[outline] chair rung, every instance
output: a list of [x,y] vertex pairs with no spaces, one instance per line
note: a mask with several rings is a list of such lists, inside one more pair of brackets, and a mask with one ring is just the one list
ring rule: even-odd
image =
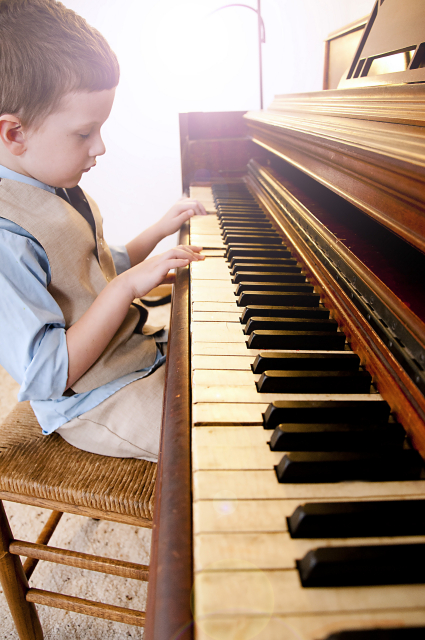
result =
[[9,547],[9,552],[12,554],[43,560],[75,567],[119,576],[144,581],[148,581],[149,577],[149,567],[144,565],[82,553],[57,548],[18,540],[14,540]]
[[[63,516],[63,512],[54,510],[51,513],[46,523],[36,541],[37,544],[41,545],[45,545],[49,542],[51,537],[56,529],[58,524]],[[34,558],[27,558],[23,566],[24,572],[28,581],[33,573],[37,565],[39,560]]]
[[98,602],[60,594],[43,590],[31,588],[26,595],[26,600],[33,603],[67,610],[86,615],[88,615],[141,627],[145,627],[145,612],[135,610],[131,610],[121,607]]

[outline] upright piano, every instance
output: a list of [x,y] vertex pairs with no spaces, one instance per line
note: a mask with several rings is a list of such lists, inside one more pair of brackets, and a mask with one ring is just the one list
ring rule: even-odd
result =
[[[405,69],[370,76],[374,58],[386,57],[366,41],[379,19],[388,26],[388,13],[407,5],[396,0],[377,1],[349,71],[353,84],[337,90],[276,97],[268,110],[244,114],[186,114],[181,118],[183,186],[205,203],[210,215],[193,219],[182,231],[181,241],[204,246],[205,260],[178,271],[174,293],[148,597],[146,640],[331,640],[406,640],[425,637],[425,244],[425,49],[415,30],[408,45],[384,49],[388,53],[404,56]],[[424,13],[423,3],[411,2],[416,24]]]

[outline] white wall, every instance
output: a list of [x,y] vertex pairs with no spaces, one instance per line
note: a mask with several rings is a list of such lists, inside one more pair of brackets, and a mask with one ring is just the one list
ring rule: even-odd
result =
[[[243,8],[231,8],[215,13],[210,12],[228,2],[221,0],[66,0],[64,4],[78,12],[105,35],[119,58],[122,74],[111,116],[102,130],[108,153],[99,160],[96,168],[82,178],[81,185],[97,200],[104,218],[106,240],[114,244],[125,243],[166,211],[181,194],[178,112],[190,111],[250,110],[259,108],[257,34],[256,14]],[[375,0],[262,0],[262,12],[266,29],[266,43],[263,47],[264,103],[268,105],[276,94],[320,90],[322,84],[324,40],[329,33],[369,13]],[[161,251],[174,244],[174,238],[168,238],[158,247]],[[247,4],[256,7],[256,0],[247,0]]]

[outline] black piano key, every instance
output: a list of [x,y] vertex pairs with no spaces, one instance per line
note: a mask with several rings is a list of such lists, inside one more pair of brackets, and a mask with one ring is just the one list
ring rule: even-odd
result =
[[239,201],[235,201],[230,202],[220,201],[215,201],[216,209],[220,212],[227,212],[234,215],[242,214],[243,215],[249,215],[249,213],[260,214],[266,217],[264,213],[260,207],[256,203]]
[[258,392],[263,393],[337,393],[356,394],[369,393],[372,380],[370,374],[364,370],[356,371],[275,371],[272,370],[262,373],[256,384]]
[[425,583],[425,544],[401,544],[399,545],[381,545],[319,548],[309,551],[301,560],[297,560],[297,566],[301,581],[303,587],[338,587],[361,586],[407,584],[418,584]]
[[230,269],[235,269],[239,265],[248,265],[259,264],[280,266],[284,267],[289,266],[301,266],[296,259],[292,258],[266,257],[259,256],[238,256],[231,259],[230,262]]
[[281,258],[291,258],[290,251],[282,247],[277,246],[269,248],[258,248],[247,246],[238,246],[236,245],[232,247],[228,247],[226,251],[226,257],[230,262],[232,258],[239,257],[244,257]]
[[282,306],[261,305],[248,305],[243,311],[240,320],[241,324],[245,324],[252,318],[258,317],[279,318],[310,318],[325,319],[329,318],[329,312],[326,308],[317,306],[317,307]]
[[355,425],[345,424],[281,424],[276,427],[270,439],[270,449],[274,451],[314,451],[318,452],[329,451],[358,451],[402,448],[405,437],[404,427],[394,421],[387,424],[369,425],[360,423]]
[[344,349],[345,339],[345,334],[338,332],[316,331],[282,331],[278,330],[274,331],[260,330],[252,332],[247,342],[248,349],[264,349],[271,348],[297,350],[331,350],[339,351]]
[[337,538],[360,537],[407,536],[425,535],[425,500],[390,500],[383,501],[342,502],[326,503],[307,503],[296,508],[292,515],[287,519],[288,527],[291,537],[296,538]]
[[264,233],[277,233],[275,228],[267,220],[257,219],[251,219],[247,217],[243,218],[222,218],[217,221],[222,233],[228,232],[248,234],[251,233],[251,234],[259,232]]
[[295,273],[287,271],[265,272],[261,272],[237,271],[232,279],[233,283],[237,284],[243,281],[256,282],[282,282],[303,283],[307,280],[305,274],[301,273]]
[[237,301],[237,305],[241,307],[247,307],[251,305],[262,305],[274,307],[279,306],[294,306],[317,307],[320,302],[320,295],[316,293],[290,293],[271,291],[246,291],[240,295]]
[[269,264],[253,263],[240,263],[236,262],[234,266],[230,268],[230,272],[234,277],[237,273],[250,272],[258,274],[263,272],[272,273],[301,273],[302,269],[302,265],[296,265],[294,261],[290,261],[284,261],[294,263],[292,264],[283,265],[267,263]]
[[227,226],[221,230],[221,236],[227,244],[236,242],[239,243],[245,243],[247,238],[256,238],[258,242],[262,243],[265,238],[277,239],[282,240],[274,230],[249,228],[245,229],[228,228]]
[[229,233],[225,238],[225,242],[229,245],[240,244],[261,245],[282,246],[282,239],[276,234],[253,234],[249,235],[237,234],[239,235]]
[[258,220],[257,221],[249,220],[219,220],[219,226],[223,229],[232,229],[236,231],[262,230],[269,231],[273,231],[274,229],[270,222]]
[[338,330],[338,325],[336,321],[332,319],[311,318],[299,317],[292,318],[282,317],[271,318],[267,317],[258,317],[254,316],[247,321],[244,331],[245,335],[249,335],[254,331],[262,330],[299,331],[325,331],[329,332]]
[[236,223],[225,222],[225,223],[220,225],[220,232],[223,238],[225,238],[229,235],[252,236],[259,234],[269,236],[277,233],[272,227],[267,227],[259,222],[258,224],[251,222],[250,226],[242,226]]
[[362,452],[293,452],[285,454],[282,459],[276,467],[276,471],[279,482],[284,483],[326,483],[358,480],[359,481],[388,481],[411,480],[419,479],[422,466],[422,459],[416,451],[400,449],[395,451],[376,452],[372,451]]
[[244,292],[258,291],[263,292],[275,291],[276,292],[300,292],[313,293],[314,289],[313,285],[305,282],[298,283],[272,282],[262,282],[258,283],[256,282],[242,281],[236,286],[235,295],[239,296]]
[[257,374],[262,373],[268,370],[287,370],[291,371],[300,370],[319,370],[323,371],[348,370],[357,370],[360,365],[360,359],[358,355],[350,352],[340,354],[324,353],[316,354],[294,353],[284,354],[272,352],[259,353],[252,366],[252,371]]
[[217,210],[218,222],[235,221],[239,220],[244,221],[251,222],[269,222],[268,218],[259,210],[253,210],[241,209],[237,210],[225,209],[219,206]]
[[328,636],[325,640],[424,640],[425,636],[425,627],[406,627],[393,628],[387,628],[363,629],[339,631]]
[[265,245],[272,247],[283,247],[282,238],[276,234],[270,235],[263,235],[259,234],[251,235],[241,235],[229,234],[226,238],[226,243],[229,248],[240,245],[250,245],[256,247],[261,247]]
[[273,401],[268,407],[264,415],[264,428],[273,429],[280,424],[297,423],[357,423],[374,424],[387,423],[390,413],[390,407],[384,399],[377,400],[354,400],[338,401],[334,400],[322,401]]
[[247,214],[239,213],[230,213],[222,212],[218,211],[218,224],[221,225],[228,223],[242,223],[247,222],[248,224],[265,223],[270,224],[268,218],[264,214],[258,213],[245,213]]
[[221,231],[221,236],[230,235],[253,236],[259,234],[268,236],[272,235],[280,237],[273,227],[267,227],[263,223],[253,220],[248,226],[246,223],[242,226],[239,222],[224,221],[220,223]]

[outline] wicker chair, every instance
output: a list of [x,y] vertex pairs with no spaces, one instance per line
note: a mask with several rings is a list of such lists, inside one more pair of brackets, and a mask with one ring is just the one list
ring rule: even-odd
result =
[[[152,527],[153,505],[157,464],[140,460],[105,457],[80,451],[66,443],[59,435],[43,436],[29,403],[19,403],[0,426],[0,575],[2,584],[19,636],[23,640],[40,640],[43,635],[35,604],[41,604],[144,627],[146,615],[142,612],[59,594],[29,587],[28,581],[39,559],[144,581],[148,580],[148,566],[49,547],[47,544],[63,512],[146,527]],[[54,510],[35,543],[14,540],[1,499]],[[28,558],[22,566],[19,555]]]

